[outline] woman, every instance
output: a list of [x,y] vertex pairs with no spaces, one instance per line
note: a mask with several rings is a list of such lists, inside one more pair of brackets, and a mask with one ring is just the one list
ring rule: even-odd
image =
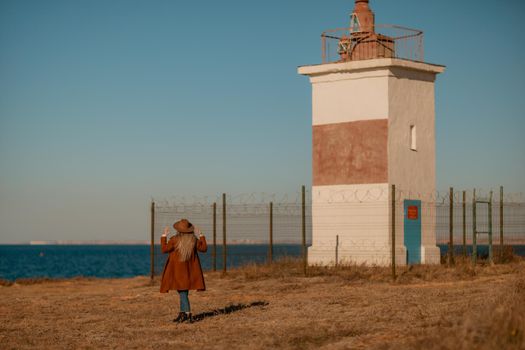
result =
[[[205,291],[205,286],[204,279],[200,262],[197,251],[206,252],[207,248],[206,240],[199,229],[195,227],[186,219],[182,219],[174,224],[173,227],[178,233],[168,241],[167,236],[169,232],[169,227],[166,227],[161,238],[161,248],[163,253],[169,253],[163,272],[162,277],[160,291],[162,293],[166,293],[170,290],[177,290],[180,298],[180,313],[173,321],[179,323],[186,321],[193,322],[188,296],[189,290]],[[193,232],[199,235],[198,239]]]

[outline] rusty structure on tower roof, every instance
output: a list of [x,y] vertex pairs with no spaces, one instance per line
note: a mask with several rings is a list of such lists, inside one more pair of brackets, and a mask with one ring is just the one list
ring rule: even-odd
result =
[[369,5],[369,0],[355,0],[355,6],[350,18],[350,24],[348,27],[325,31],[322,35],[322,53],[323,63],[354,61],[381,58],[397,58],[423,62],[424,61],[423,50],[423,32],[418,30],[391,25],[375,25],[375,16]]

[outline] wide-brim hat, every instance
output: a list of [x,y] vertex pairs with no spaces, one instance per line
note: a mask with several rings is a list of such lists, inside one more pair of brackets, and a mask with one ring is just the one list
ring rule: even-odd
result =
[[194,231],[194,226],[186,219],[182,219],[173,224],[174,229],[177,231],[181,233],[193,233]]

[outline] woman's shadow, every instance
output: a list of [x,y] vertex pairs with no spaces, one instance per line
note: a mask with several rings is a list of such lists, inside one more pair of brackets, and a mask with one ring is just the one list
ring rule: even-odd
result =
[[200,313],[193,316],[193,322],[201,321],[206,318],[215,316],[223,314],[229,314],[233,312],[239,311],[243,309],[259,306],[266,306],[270,303],[263,301],[258,301],[248,304],[242,304],[230,305],[223,308],[205,312]]

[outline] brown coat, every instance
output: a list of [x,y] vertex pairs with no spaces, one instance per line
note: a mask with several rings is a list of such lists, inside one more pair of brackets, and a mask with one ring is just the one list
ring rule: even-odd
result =
[[170,290],[194,290],[205,291],[205,286],[204,279],[200,262],[197,251],[203,252],[207,252],[207,244],[204,236],[198,239],[190,258],[185,262],[180,261],[178,252],[175,248],[179,235],[172,237],[168,242],[166,237],[161,237],[161,248],[163,253],[169,253],[163,272],[160,289],[160,293],[166,293]]

